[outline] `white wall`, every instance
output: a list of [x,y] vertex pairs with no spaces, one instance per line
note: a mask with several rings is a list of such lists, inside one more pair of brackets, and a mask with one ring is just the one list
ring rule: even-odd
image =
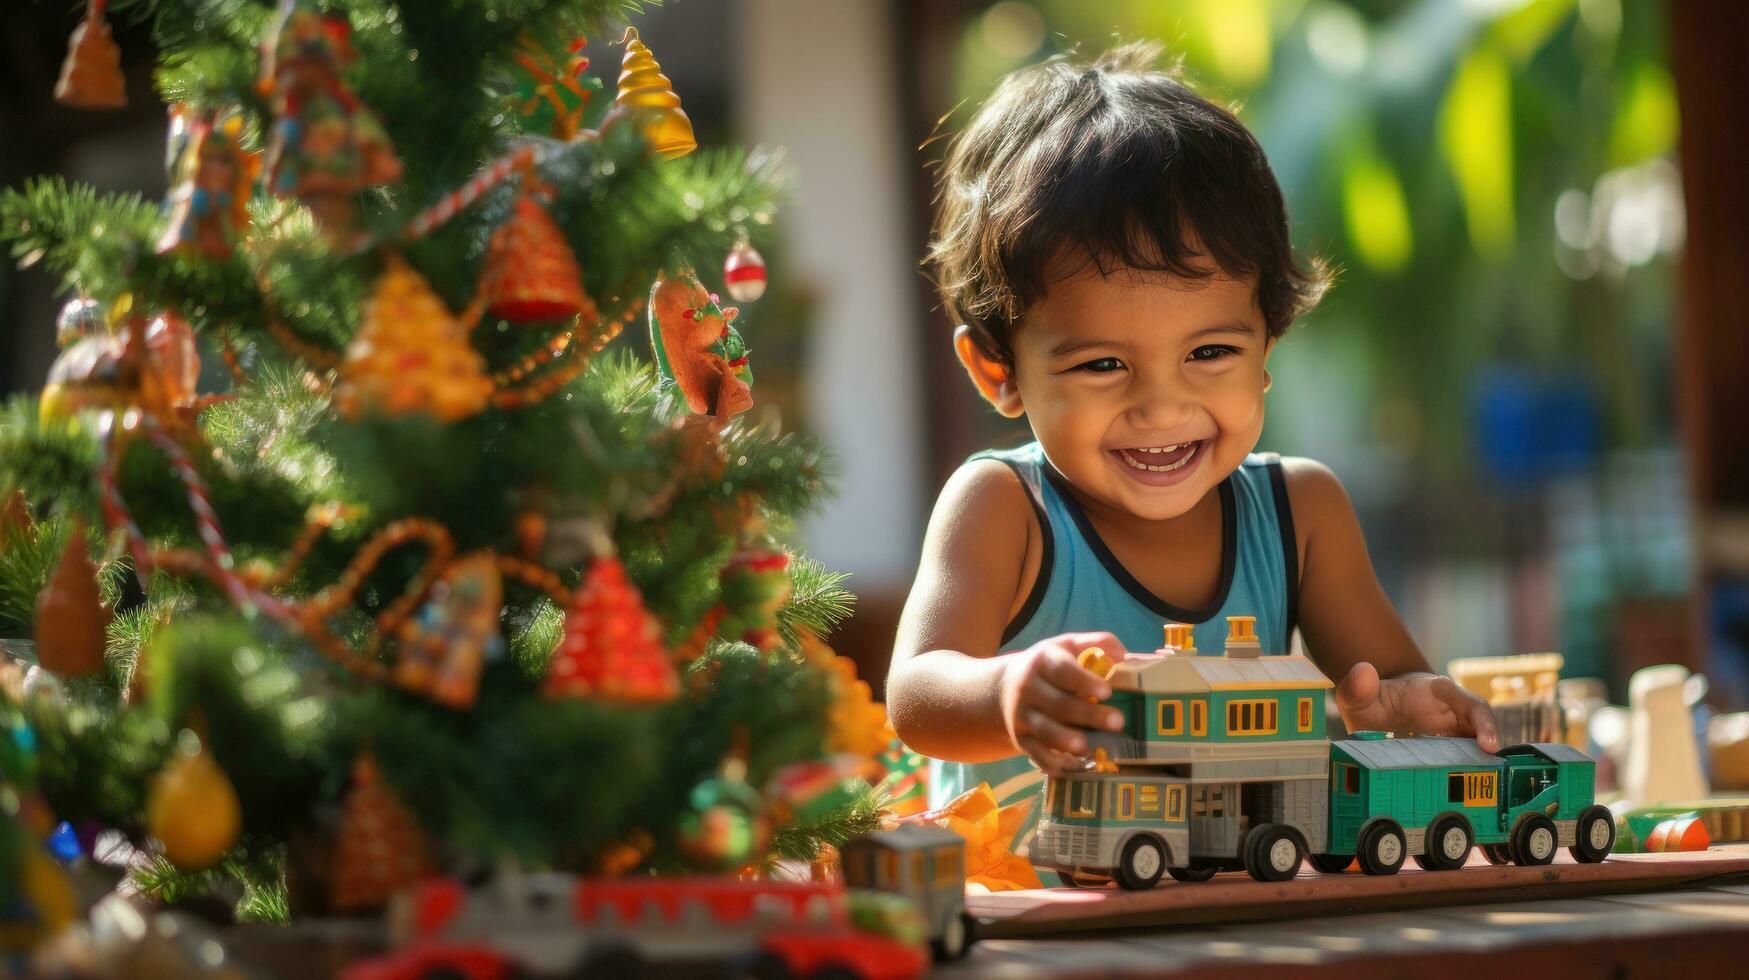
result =
[[849,586],[864,594],[905,589],[912,575],[922,531],[921,476],[925,464],[916,345],[922,312],[914,307],[916,260],[906,239],[908,196],[904,167],[913,156],[904,141],[888,4],[866,0],[740,0],[737,11],[737,115],[743,126],[740,142],[783,147],[799,175],[799,198],[778,217],[792,268],[772,268],[772,276],[806,280],[822,298],[808,343],[804,395],[810,426],[824,438],[840,462],[837,497],[803,527],[807,551],[830,567],[854,574]]

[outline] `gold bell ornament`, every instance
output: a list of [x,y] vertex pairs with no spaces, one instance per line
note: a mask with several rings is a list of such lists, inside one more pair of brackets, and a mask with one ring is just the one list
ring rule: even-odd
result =
[[635,28],[628,27],[622,42],[626,47],[612,113],[633,116],[652,152],[660,159],[671,159],[686,155],[698,147],[690,121],[681,107],[681,101],[648,47],[641,41]]

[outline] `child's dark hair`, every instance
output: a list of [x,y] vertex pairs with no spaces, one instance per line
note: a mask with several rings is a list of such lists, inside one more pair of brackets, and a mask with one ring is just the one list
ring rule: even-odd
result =
[[1011,73],[950,148],[939,191],[939,210],[929,259],[948,314],[967,324],[982,352],[1002,363],[1012,363],[1011,330],[1016,319],[1043,296],[1050,282],[1094,262],[1103,276],[1122,266],[1196,279],[1211,275],[1203,254],[1231,277],[1256,276],[1256,295],[1270,337],[1279,337],[1298,315],[1316,304],[1328,281],[1321,263],[1298,264],[1292,250],[1281,191],[1253,134],[1228,111],[1200,97],[1170,73],[1153,69],[1161,54],[1158,44],[1132,43],[1113,49],[1088,66],[1060,57]]

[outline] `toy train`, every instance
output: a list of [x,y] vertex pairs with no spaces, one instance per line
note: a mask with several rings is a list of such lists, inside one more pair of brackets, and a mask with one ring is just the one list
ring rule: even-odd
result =
[[390,917],[396,948],[385,955],[351,965],[341,980],[420,980],[441,977],[493,980],[514,976],[672,976],[684,971],[758,977],[840,977],[861,980],[911,980],[928,970],[927,941],[941,959],[962,956],[972,938],[963,901],[964,839],[934,827],[903,826],[854,840],[844,845],[846,879],[850,884],[709,877],[590,878],[558,873],[509,873],[473,890],[450,878],[430,879],[397,898]]
[[1356,861],[1367,875],[1394,874],[1409,857],[1430,871],[1460,868],[1477,844],[1491,863],[1548,864],[1563,846],[1580,862],[1602,861],[1614,847],[1615,823],[1610,811],[1594,802],[1594,762],[1563,743],[1532,743],[1484,753],[1473,739],[1430,737],[1393,738],[1371,731],[1332,741],[1325,736],[1325,693],[1332,684],[1306,657],[1260,655],[1252,617],[1230,617],[1225,656],[1197,656],[1190,626],[1167,624],[1165,648],[1154,654],[1133,655],[1105,671],[1125,723],[1120,732],[1087,732],[1094,763],[1089,771],[1047,779],[1045,808],[1030,848],[1033,864],[1054,868],[1066,883],[1087,887],[1113,880],[1126,889],[1149,889],[1166,873],[1178,881],[1202,881],[1223,870],[1245,870],[1261,882],[1291,879],[1306,858],[1319,872],[1339,873]]

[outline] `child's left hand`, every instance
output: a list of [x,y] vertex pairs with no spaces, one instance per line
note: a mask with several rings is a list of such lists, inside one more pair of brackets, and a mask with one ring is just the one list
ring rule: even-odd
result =
[[1413,672],[1382,680],[1373,664],[1362,662],[1355,665],[1336,687],[1335,696],[1339,710],[1349,731],[1372,730],[1475,737],[1481,750],[1494,752],[1501,748],[1493,712],[1484,699],[1460,687],[1450,677],[1424,672]]

